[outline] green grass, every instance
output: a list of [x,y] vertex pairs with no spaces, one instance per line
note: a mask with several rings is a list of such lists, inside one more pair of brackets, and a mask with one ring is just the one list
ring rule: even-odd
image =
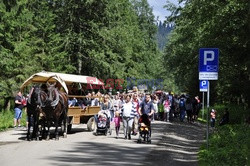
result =
[[209,147],[207,150],[205,144],[203,145],[202,146],[199,152],[199,165],[205,166],[208,165],[217,165],[224,166],[222,165],[231,166],[242,166],[249,165],[249,159],[250,155],[249,151],[250,147],[250,130],[249,126],[243,125],[224,125],[219,128],[214,134],[210,136],[209,141]]
[[[14,115],[14,110],[9,110],[5,111],[1,111],[0,114],[0,131],[3,131],[9,128],[12,128],[13,127]],[[21,125],[24,126],[26,125],[26,114],[24,110],[23,109],[23,113],[21,121]]]
[[[228,108],[229,112],[230,122],[228,123],[233,124],[240,124],[244,122],[246,117],[250,115],[249,114],[250,110],[246,110],[241,107],[237,105],[216,105],[214,106],[209,108],[209,111],[210,111],[212,110],[210,109],[215,109],[216,111],[216,124],[218,127],[218,124],[223,115],[226,108]],[[200,111],[198,119],[201,122],[206,122],[207,118],[207,108],[204,108],[204,117],[202,120],[202,110]],[[210,119],[210,112],[209,112],[209,121]]]
[[198,121],[202,123],[207,123],[207,120],[200,118],[198,118]]
[[[213,134],[210,135],[209,140],[209,147],[207,150],[205,142],[201,147],[199,153],[199,165],[205,166],[209,165],[217,165],[236,166],[240,165],[241,166],[250,165],[250,160],[249,162],[250,154],[250,126],[245,123],[245,119],[249,114],[249,110],[245,110],[241,107],[236,105],[226,105],[228,106],[221,105],[217,105],[213,107],[217,112],[216,117],[216,129]],[[219,121],[223,115],[226,106],[229,110],[229,124],[222,126],[218,125]]]

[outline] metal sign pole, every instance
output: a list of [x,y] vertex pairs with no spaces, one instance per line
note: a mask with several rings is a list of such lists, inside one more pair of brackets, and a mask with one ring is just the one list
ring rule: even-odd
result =
[[203,91],[202,104],[202,121],[204,118],[204,93]]
[[209,80],[218,80],[219,59],[219,49],[217,48],[200,48],[199,53],[199,80],[208,80],[207,85],[207,135],[207,148],[208,150],[209,141],[208,143],[209,137],[209,118],[210,114],[209,107],[209,97],[210,89]]
[[209,140],[209,121],[210,123],[209,118],[209,99],[210,85],[209,81],[208,80],[208,84],[207,88],[208,86],[207,90],[208,88],[207,93],[207,148],[208,150]]

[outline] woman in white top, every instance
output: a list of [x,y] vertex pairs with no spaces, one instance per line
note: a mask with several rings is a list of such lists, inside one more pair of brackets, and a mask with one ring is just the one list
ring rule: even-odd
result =
[[118,95],[115,95],[115,97],[113,101],[113,108],[114,112],[119,111],[120,111],[120,102],[121,102]]
[[158,106],[159,100],[157,95],[155,95],[153,96],[153,100],[152,104],[153,102],[154,111],[155,111],[153,116],[153,120],[158,119]]
[[137,114],[136,109],[134,106],[134,105],[131,101],[131,97],[128,95],[127,97],[126,95],[125,102],[122,106],[121,112],[122,114],[123,126],[125,139],[127,139],[128,136],[128,139],[131,139],[131,132],[134,119],[135,115]]

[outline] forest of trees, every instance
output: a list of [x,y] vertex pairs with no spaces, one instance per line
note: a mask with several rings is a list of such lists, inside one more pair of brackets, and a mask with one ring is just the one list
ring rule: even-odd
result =
[[[146,0],[43,0],[0,0],[0,109],[5,108],[25,79],[31,75],[42,70],[94,76],[105,80],[109,78],[120,78],[125,80],[129,77],[140,79],[164,79],[164,90],[171,91],[178,93],[185,92],[191,94],[199,94],[198,77],[198,60],[199,48],[210,47],[219,48],[220,54],[219,81],[212,81],[211,92],[217,102],[236,101],[240,98],[249,103],[250,82],[249,67],[250,62],[248,53],[249,47],[249,0],[215,0],[211,1],[189,0],[180,0],[184,5],[177,7],[167,3],[165,8],[173,12],[167,20],[167,27],[163,24],[157,25],[151,8]],[[161,44],[167,40],[161,34],[167,33],[171,28],[171,33],[168,37],[166,45]]]
[[168,84],[182,91],[191,93],[192,94],[197,93],[199,84],[198,77],[198,64],[199,48],[219,48],[219,79],[216,81],[211,81],[211,93],[213,104],[214,102],[221,103],[225,102],[238,103],[243,103],[249,106],[250,92],[250,58],[249,53],[250,39],[249,35],[250,31],[250,0],[214,0],[210,1],[190,0],[179,0],[183,4],[177,7],[170,3],[165,6],[167,9],[172,11],[172,15],[168,17],[167,22],[175,22],[175,27],[168,42],[164,51],[164,61],[167,62],[165,74],[170,80],[174,80],[174,84]]
[[25,79],[31,75],[42,70],[49,71],[95,76],[104,80],[110,78],[114,79],[119,78],[126,80],[126,78],[131,77],[141,79],[157,78],[161,74],[157,71],[160,64],[157,65],[162,59],[156,43],[155,36],[157,29],[151,7],[149,5],[146,0],[66,0],[4,0],[0,2],[0,67],[0,101],[1,108],[6,107],[9,100],[11,99]]
[[167,24],[167,26],[164,22],[163,24],[161,21],[157,24],[158,29],[156,39],[157,39],[158,49],[159,47],[160,51],[163,51],[166,45],[168,38],[168,37],[173,29],[173,25],[171,24]]

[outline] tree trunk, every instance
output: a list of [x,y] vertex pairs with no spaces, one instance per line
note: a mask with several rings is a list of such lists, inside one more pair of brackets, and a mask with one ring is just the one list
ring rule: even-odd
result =
[[9,97],[7,98],[5,98],[4,101],[4,110],[10,110],[10,105],[11,107],[10,100],[12,98]]

